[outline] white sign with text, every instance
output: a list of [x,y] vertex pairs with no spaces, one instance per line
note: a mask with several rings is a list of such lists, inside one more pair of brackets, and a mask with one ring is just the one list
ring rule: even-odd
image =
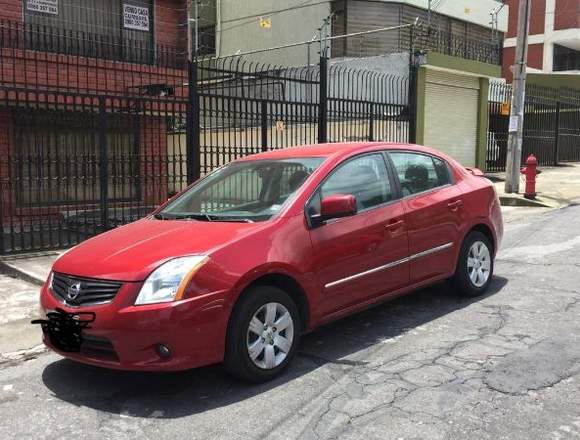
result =
[[127,4],[123,4],[123,24],[125,28],[143,31],[149,31],[149,8]]
[[26,9],[31,11],[50,14],[54,15],[58,15],[58,0],[26,0]]

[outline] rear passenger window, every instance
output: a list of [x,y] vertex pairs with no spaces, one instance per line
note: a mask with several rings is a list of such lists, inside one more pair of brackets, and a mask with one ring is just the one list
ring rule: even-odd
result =
[[392,152],[390,155],[401,184],[403,196],[406,196],[426,191],[450,183],[449,171],[445,162],[439,159],[428,155],[404,152]]
[[444,161],[434,157],[432,157],[433,162],[435,167],[435,171],[437,175],[439,185],[441,186],[446,185],[451,183],[450,175],[449,173],[449,169],[447,165]]

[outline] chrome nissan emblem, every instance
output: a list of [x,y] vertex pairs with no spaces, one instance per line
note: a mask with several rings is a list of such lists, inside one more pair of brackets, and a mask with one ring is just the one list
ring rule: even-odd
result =
[[72,301],[76,300],[80,294],[81,288],[81,284],[82,283],[78,282],[67,288],[67,298]]

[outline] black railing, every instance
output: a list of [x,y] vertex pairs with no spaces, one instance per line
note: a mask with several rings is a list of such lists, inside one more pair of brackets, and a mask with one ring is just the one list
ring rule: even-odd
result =
[[[524,109],[524,124],[522,148],[522,162],[532,153],[536,156],[540,165],[556,165],[561,162],[580,161],[580,90],[564,89],[557,89],[528,84],[526,88],[526,101]],[[506,166],[508,135],[512,89],[511,85],[492,81],[490,85],[489,102],[489,124],[487,138],[486,166],[488,171],[504,171]]]
[[155,65],[166,67],[184,67],[185,55],[185,50],[180,51],[170,46],[155,44],[151,38],[144,40],[135,40],[110,34],[100,34],[79,30],[74,30],[29,23],[23,23],[7,20],[0,20],[0,34],[2,47],[18,49],[25,49],[62,54],[141,64]]
[[485,41],[468,38],[464,36],[440,30],[423,27],[417,31],[415,46],[417,50],[430,51],[474,61],[497,65],[501,65],[502,61],[502,42]]
[[[407,141],[411,139],[410,116],[413,112],[408,100],[410,83],[409,78],[333,65],[323,59],[319,65],[289,68],[247,62],[238,57],[197,63],[187,70],[149,68],[144,71],[137,64],[134,70],[121,71],[120,63],[95,59],[91,74],[83,73],[80,79],[72,75],[50,83],[48,72],[87,69],[79,56],[69,55],[46,66],[45,54],[35,50],[26,60],[28,66],[15,76],[19,81],[6,81],[6,73],[19,68],[19,56],[10,50],[0,54],[0,63],[4,63],[0,86],[0,198],[0,253],[14,253],[67,247],[106,230],[141,218],[173,194],[183,189],[189,182],[236,158],[261,151],[328,141]],[[170,94],[163,84],[170,84],[176,89]]]
[[322,142],[333,142],[383,140],[404,142],[410,140],[409,107],[408,102],[409,78],[347,67],[340,64],[329,64],[324,58],[319,65],[299,67],[280,67],[264,64],[245,62],[237,57],[227,59],[200,64],[197,70],[199,105],[200,159],[200,173],[204,174],[221,165],[241,156],[266,150]]
[[187,68],[185,54],[174,47],[155,45],[149,42],[130,41],[104,35],[98,35],[80,31],[69,31],[37,25],[24,24],[6,20],[0,20],[0,86],[35,91],[73,92],[77,93],[157,96],[168,95],[184,95],[184,86],[187,82]]

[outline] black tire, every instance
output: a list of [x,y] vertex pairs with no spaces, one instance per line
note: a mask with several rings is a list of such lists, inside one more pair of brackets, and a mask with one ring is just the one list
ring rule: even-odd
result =
[[[463,241],[455,273],[451,280],[456,292],[462,296],[469,297],[476,297],[486,292],[489,288],[492,281],[494,268],[493,247],[488,237],[484,234],[478,231],[471,231]],[[489,274],[484,284],[479,286],[474,283],[471,278],[468,266],[468,257],[470,250],[474,244],[479,242],[486,246],[490,256],[489,260],[490,262]]]
[[[265,382],[273,379],[282,373],[292,360],[295,355],[301,335],[301,325],[300,316],[296,305],[290,296],[283,290],[272,286],[255,286],[243,293],[235,307],[229,322],[226,340],[226,347],[224,361],[224,367],[230,374],[242,380],[255,383]],[[257,311],[268,303],[277,303],[283,305],[291,316],[293,324],[293,336],[291,348],[287,353],[285,359],[278,365],[273,368],[267,369],[258,367],[250,357],[247,345],[250,322]]]

